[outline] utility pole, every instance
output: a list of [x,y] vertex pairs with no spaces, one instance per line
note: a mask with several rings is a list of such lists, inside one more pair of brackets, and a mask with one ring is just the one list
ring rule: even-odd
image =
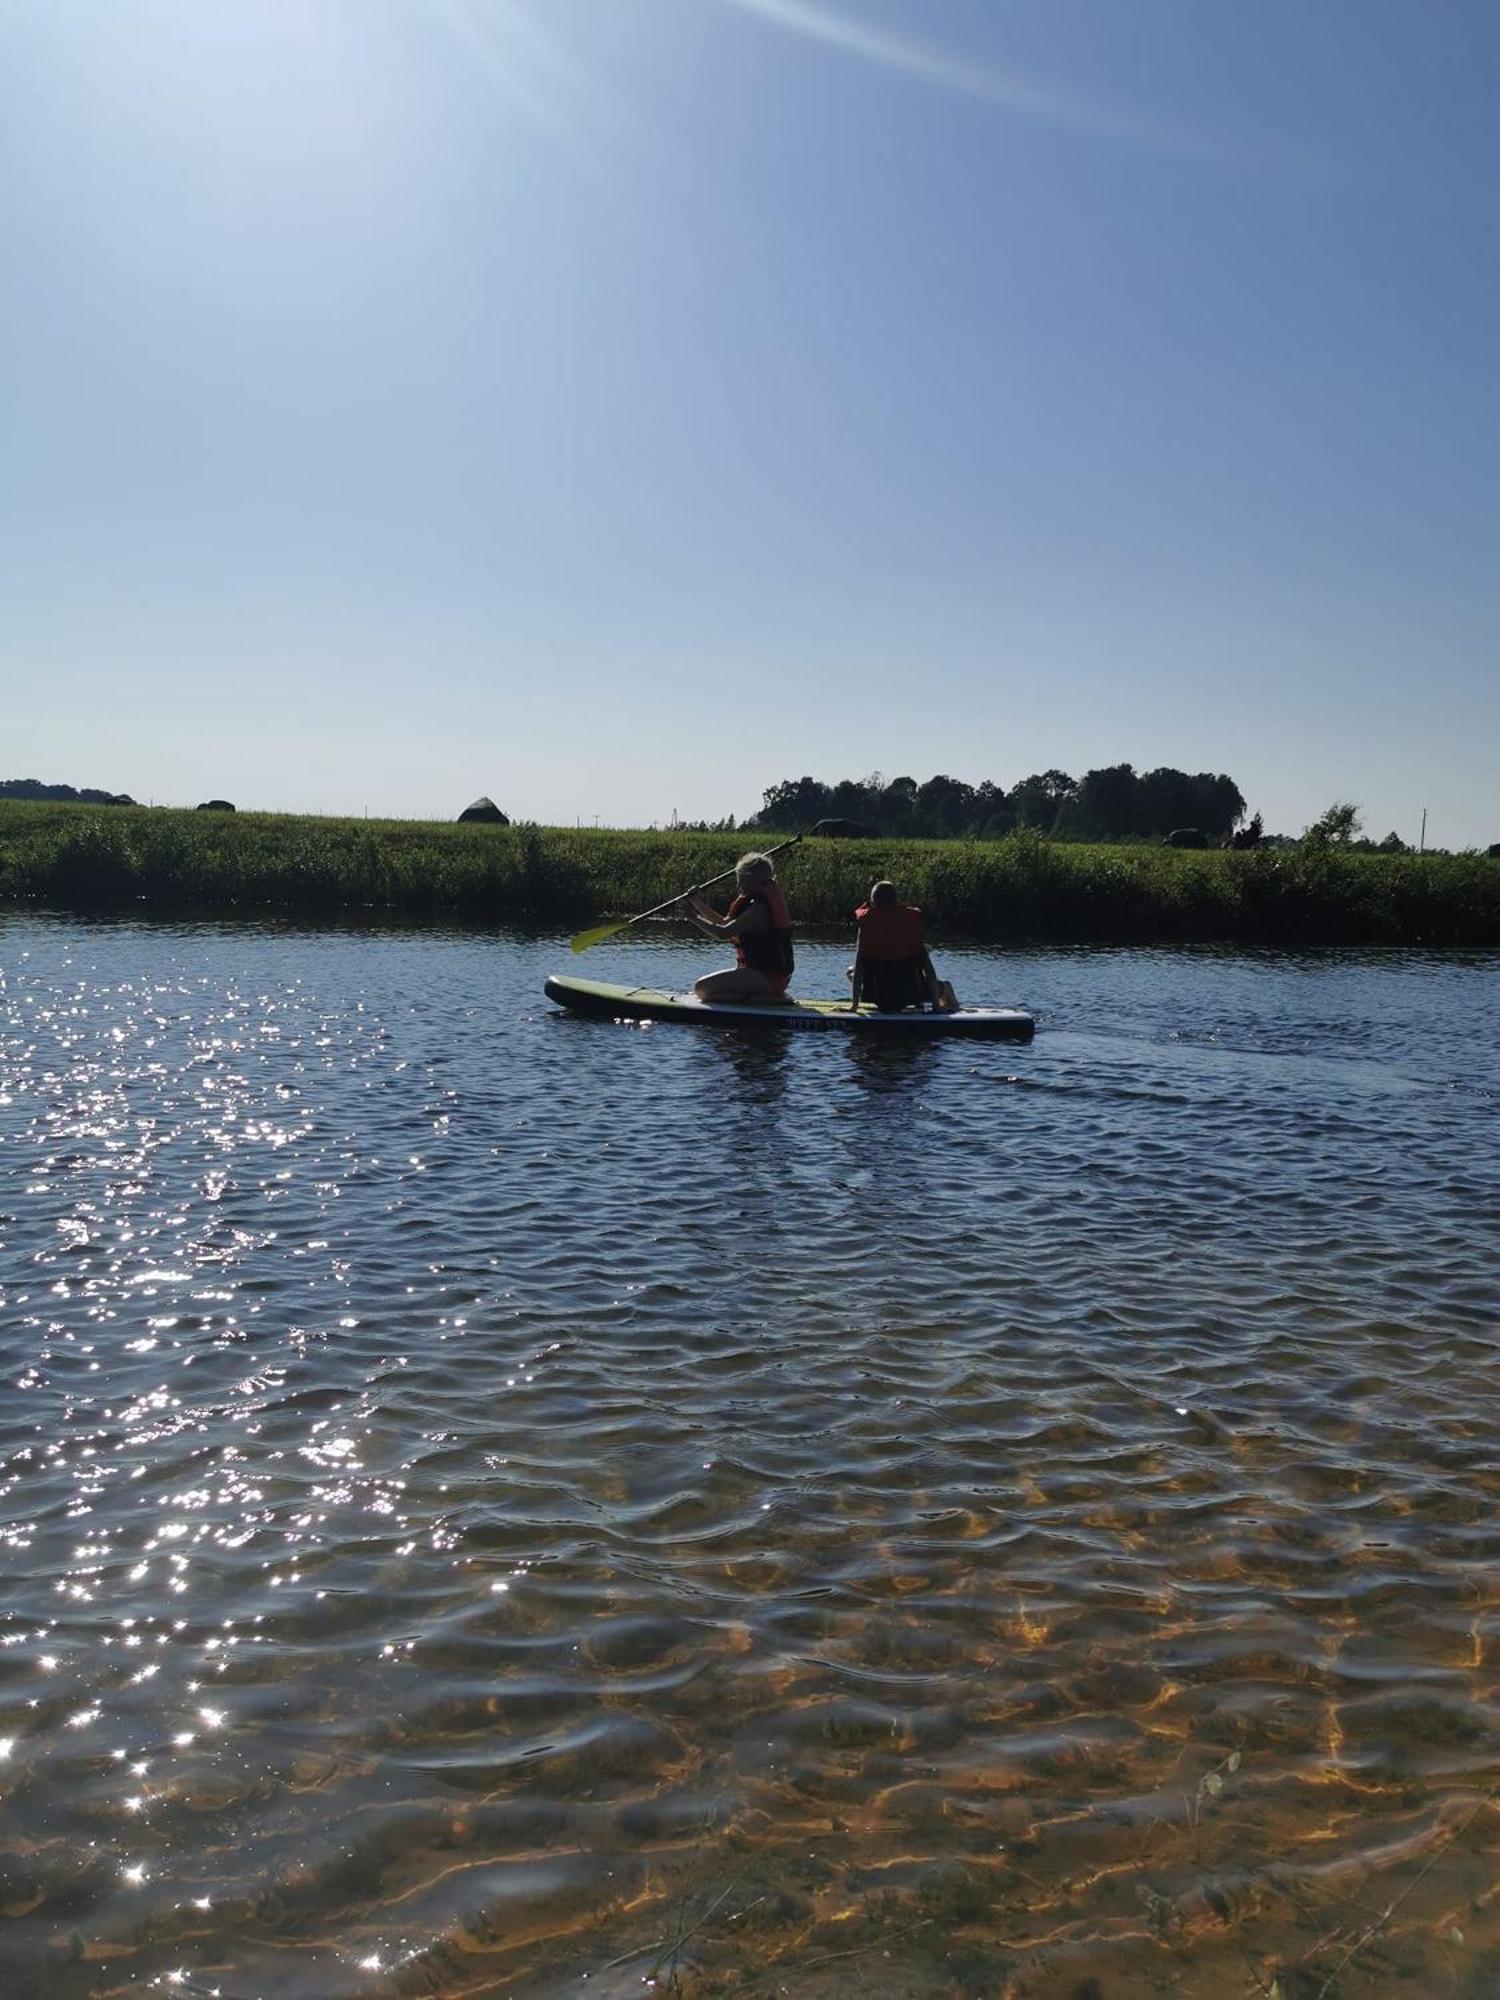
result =
[[1419,837],[1419,853],[1425,853],[1425,835],[1427,819],[1427,809],[1424,804],[1422,810],[1421,829]]

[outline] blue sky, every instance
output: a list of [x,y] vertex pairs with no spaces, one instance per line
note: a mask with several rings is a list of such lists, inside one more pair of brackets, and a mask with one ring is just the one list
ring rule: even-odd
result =
[[945,772],[974,781],[1123,761],[1231,771],[1270,826],[1295,832],[1336,797],[1362,802],[1368,830],[1461,845],[1500,839],[1500,293],[1494,221],[1500,188],[1500,12],[1489,1],[907,0],[0,0],[0,674],[0,773],[274,808],[448,816],[482,790],[518,816],[628,824],[746,811],[781,777]]

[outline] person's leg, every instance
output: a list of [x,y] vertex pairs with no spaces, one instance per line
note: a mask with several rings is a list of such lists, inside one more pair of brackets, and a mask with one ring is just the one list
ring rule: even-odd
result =
[[885,961],[872,961],[873,982],[871,995],[879,1012],[900,1012],[920,1005],[924,995],[919,959],[915,956]]
[[727,1002],[774,999],[782,997],[763,973],[748,967],[732,967],[700,977],[694,984],[694,994],[704,1001]]

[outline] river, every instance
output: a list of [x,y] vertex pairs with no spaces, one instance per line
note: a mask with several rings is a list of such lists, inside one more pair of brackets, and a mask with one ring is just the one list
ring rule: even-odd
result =
[[[392,1995],[1032,1995],[1492,1993],[1500,1984],[1495,1868],[1500,1659],[1500,957],[1060,950],[938,953],[964,999],[1031,1006],[1035,1044],[887,1048],[834,1036],[730,1035],[572,1020],[541,997],[564,940],[466,932],[96,921],[0,915],[0,1984],[9,2000],[219,1992],[227,2000],[383,2000]],[[704,958],[677,933],[600,948],[583,965],[597,977],[679,982]],[[847,951],[802,945],[797,990],[838,991]]]

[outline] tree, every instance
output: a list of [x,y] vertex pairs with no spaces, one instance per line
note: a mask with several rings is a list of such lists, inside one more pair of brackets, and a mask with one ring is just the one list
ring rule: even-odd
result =
[[1246,802],[1234,781],[1225,774],[1198,773],[1190,781],[1194,796],[1193,817],[1188,823],[1197,825],[1213,838],[1221,840],[1227,837],[1245,816]]
[[1258,811],[1245,827],[1232,834],[1229,845],[1237,849],[1252,849],[1261,845],[1264,837],[1263,816]]
[[1160,837],[1180,828],[1197,827],[1207,834],[1214,830],[1199,810],[1201,782],[1172,767],[1160,767],[1142,775],[1139,781],[1136,812],[1131,830],[1143,837]]
[[78,802],[99,805],[133,805],[137,802],[129,795],[89,787],[77,788],[65,783],[46,783],[33,779],[17,779],[0,782],[0,797],[35,801]]
[[1043,831],[1050,831],[1056,822],[1061,805],[1073,796],[1077,788],[1074,779],[1066,772],[1053,768],[1041,774],[1034,774],[1020,781],[1011,791],[1009,801],[1017,823]]
[[1188,773],[1165,766],[1139,775],[1128,762],[1089,771],[1081,782],[1056,767],[1025,777],[1009,792],[988,778],[977,785],[940,773],[920,783],[908,774],[886,779],[879,771],[829,784],[810,776],[784,780],[764,791],[762,809],[747,825],[769,831],[805,829],[825,817],[859,821],[887,837],[998,838],[1018,828],[1079,840],[1157,839],[1180,829],[1198,829],[1210,843],[1222,843],[1245,816],[1245,799],[1227,774]]
[[1348,846],[1359,832],[1362,823],[1359,816],[1359,807],[1353,802],[1337,801],[1304,831],[1302,838],[1307,844]]
[[938,837],[956,835],[965,830],[972,816],[973,788],[963,781],[939,773],[918,787],[916,805],[924,833]]
[[828,787],[807,775],[797,781],[785,781],[764,791],[761,811],[756,817],[755,824],[768,829],[795,829],[813,824],[817,819],[829,816]]
[[1140,830],[1137,825],[1140,782],[1129,762],[1088,771],[1078,786],[1076,795],[1058,821],[1058,829],[1086,840],[1117,839]]

